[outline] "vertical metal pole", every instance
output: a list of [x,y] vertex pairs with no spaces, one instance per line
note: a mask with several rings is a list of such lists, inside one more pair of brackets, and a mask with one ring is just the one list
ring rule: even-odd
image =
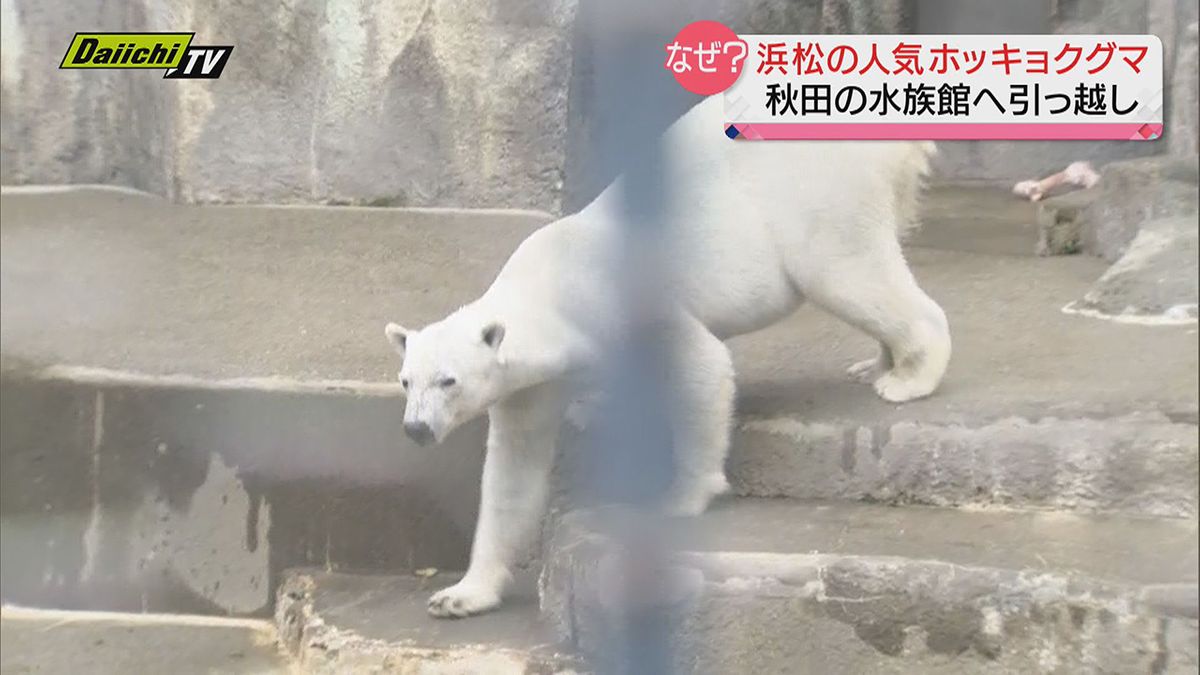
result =
[[662,674],[672,670],[669,610],[654,603],[626,602],[644,596],[642,589],[663,586],[668,553],[652,519],[630,515],[656,506],[673,483],[674,471],[671,425],[673,348],[664,329],[672,305],[662,273],[666,268],[664,215],[670,199],[659,138],[669,119],[647,102],[661,99],[664,86],[672,86],[661,67],[665,38],[638,21],[639,9],[626,0],[592,3],[584,15],[598,22],[590,27],[594,41],[593,94],[599,124],[591,157],[607,158],[618,165],[592,166],[604,176],[622,172],[620,222],[611,280],[618,297],[617,336],[603,354],[599,376],[603,401],[583,450],[576,486],[594,502],[626,506],[610,524],[611,553],[619,586],[612,589],[619,602],[593,668],[605,675]]

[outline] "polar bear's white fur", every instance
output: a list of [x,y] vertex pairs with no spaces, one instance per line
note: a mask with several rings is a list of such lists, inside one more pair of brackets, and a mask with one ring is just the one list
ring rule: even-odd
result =
[[[807,299],[879,340],[879,356],[850,367],[850,374],[872,381],[878,395],[895,403],[929,395],[939,385],[951,353],[945,313],[917,285],[902,255],[898,236],[915,221],[917,193],[934,147],[926,142],[735,142],[723,137],[723,103],[719,95],[701,102],[670,127],[663,138],[670,190],[663,220],[666,250],[670,252],[677,352],[685,374],[673,427],[677,446],[691,449],[681,463],[669,506],[677,513],[696,514],[728,486],[723,473],[734,403],[734,370],[724,339],[768,326],[787,316]],[[497,607],[510,580],[510,567],[535,531],[544,506],[559,427],[564,416],[566,375],[593,365],[606,317],[617,317],[612,276],[603,264],[623,230],[620,178],[588,206],[533,233],[518,247],[487,291],[477,300],[420,331],[389,323],[385,333],[403,359],[400,375],[408,396],[404,418],[406,431],[419,442],[440,441],[455,427],[486,410],[490,419],[480,512],[469,568],[461,582],[432,596],[428,610],[435,616],[464,616]]]

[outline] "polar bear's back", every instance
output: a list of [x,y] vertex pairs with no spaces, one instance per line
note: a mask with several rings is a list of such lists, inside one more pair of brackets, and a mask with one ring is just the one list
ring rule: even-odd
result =
[[684,213],[692,205],[695,218],[700,212],[725,214],[769,211],[779,216],[764,215],[768,221],[786,220],[783,214],[795,214],[801,219],[812,217],[852,220],[865,209],[882,209],[889,214],[912,209],[908,201],[915,199],[919,181],[927,172],[936,146],[927,141],[734,141],[723,134],[725,115],[722,95],[705,98],[672,125],[663,137],[663,144],[673,181],[673,198]]
[[[873,141],[732,141],[723,135],[724,105],[721,95],[706,98],[674,123],[662,137],[667,186],[664,193],[667,261],[673,271],[673,283],[686,307],[716,334],[726,337],[762,328],[790,312],[803,299],[796,275],[831,258],[847,258],[880,246],[894,246],[899,233],[915,220],[917,192],[933,151],[932,143]],[[542,302],[602,316],[612,309],[604,263],[625,223],[620,178],[578,214],[556,221],[531,236],[514,254],[496,283],[521,287],[524,294],[537,294]]]
[[915,223],[918,191],[934,150],[933,143],[884,141],[733,141],[723,135],[724,103],[720,95],[705,99],[677,121],[664,135],[663,144],[671,179],[671,227],[685,299],[717,334],[733,335],[763,327],[789,312],[801,301],[796,277],[806,268],[824,264],[832,256],[853,256],[873,247],[894,245],[898,236]]

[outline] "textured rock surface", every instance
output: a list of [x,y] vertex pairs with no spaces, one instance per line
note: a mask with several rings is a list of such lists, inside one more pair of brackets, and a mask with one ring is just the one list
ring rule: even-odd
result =
[[[1191,56],[1191,77],[1174,75],[1176,63],[1187,71],[1188,63],[1174,58],[1175,46],[1184,27],[1196,18],[1196,3],[1191,0],[1023,0],[998,3],[987,0],[918,0],[918,31],[928,33],[945,32],[971,34],[1008,33],[1103,34],[1154,34],[1164,42],[1164,78],[1168,104],[1164,140],[1155,142],[1093,141],[1024,142],[1020,141],[959,141],[938,143],[941,150],[934,164],[937,175],[947,180],[1014,181],[1041,177],[1058,171],[1073,161],[1086,160],[1096,165],[1166,153],[1172,129],[1181,128],[1180,137],[1184,137],[1197,105],[1177,99],[1195,88],[1195,55]],[[1181,92],[1173,95],[1173,79],[1182,78]],[[1197,154],[1193,134],[1190,155]],[[1186,46],[1179,53],[1186,59]]]
[[736,447],[728,465],[729,477],[740,495],[867,500],[894,504],[1005,505],[1091,511],[1118,511],[1168,516],[1195,517],[1197,506],[1197,434],[1195,423],[1175,422],[1160,413],[1101,419],[1043,417],[1035,420],[1011,417],[977,425],[922,422],[918,418],[894,424],[861,425],[834,421],[805,423],[791,418],[743,419],[736,434]]
[[1198,286],[1198,252],[1196,212],[1186,215],[1149,221],[1142,226],[1122,257],[1108,269],[1081,300],[1071,304],[1070,311],[1115,318],[1123,321],[1166,322],[1195,322],[1197,318]]
[[438,621],[425,614],[425,602],[432,590],[454,582],[446,573],[428,578],[414,576],[365,576],[298,570],[290,572],[281,586],[275,612],[276,623],[283,645],[296,659],[302,673],[329,674],[368,672],[439,674],[494,673],[498,675],[560,674],[574,673],[580,664],[557,647],[538,619],[533,582],[521,583],[515,595],[499,611],[462,621]]
[[1195,157],[1200,149],[1200,122],[1198,118],[1200,106],[1200,85],[1198,81],[1198,63],[1200,59],[1198,48],[1198,23],[1192,23],[1183,30],[1177,47],[1170,104],[1171,115],[1164,135],[1172,154],[1181,157]]
[[[42,3],[6,0],[4,18],[4,183],[123,183],[185,201],[260,202],[330,202],[419,206],[440,205],[558,209],[562,187],[575,0],[464,3],[453,0],[408,0],[363,4],[294,0],[268,11],[262,3],[240,0],[215,6],[186,2],[166,4],[129,0],[97,9],[90,3]],[[56,66],[71,34],[85,24],[91,30],[195,30],[197,44],[234,44],[236,49],[220,80],[164,82],[157,71],[57,71]]]
[[1100,191],[1093,189],[1077,190],[1037,202],[1037,212],[1038,240],[1035,250],[1038,255],[1067,255],[1080,253],[1082,249],[1084,218],[1088,208],[1096,199]]
[[1154,219],[1179,215],[1196,214],[1198,209],[1198,173],[1197,156],[1193,154],[1189,157],[1159,157],[1113,163],[1103,168],[1096,199],[1087,209],[1082,236],[1083,249],[1113,263],[1123,255],[1144,223]]
[[184,615],[158,615],[99,612],[72,612],[6,607],[0,613],[0,637],[4,645],[0,661],[0,672],[43,675],[81,673],[96,675],[127,675],[131,673],[176,673],[180,675],[219,673],[230,675],[289,675],[295,672],[279,646],[273,626],[267,621]]
[[135,186],[161,194],[169,194],[173,188],[170,173],[175,142],[173,131],[178,87],[196,84],[164,82],[159,71],[83,70],[58,70],[72,34],[80,30],[107,31],[180,30],[176,21],[183,18],[160,3],[125,2],[107,3],[67,2],[47,3],[6,0],[0,5],[3,48],[0,53],[0,178],[5,183],[110,183]]
[[[914,0],[824,0],[822,7],[822,32],[832,34],[894,34],[911,32],[914,27],[916,10],[919,3]],[[781,30],[772,32],[787,32]]]
[[[210,8],[185,0],[168,4],[129,0],[99,8],[87,3],[41,4],[22,0],[4,1],[3,176],[4,183],[110,183],[132,186],[182,201],[338,203],[399,206],[482,206],[559,211],[567,173],[609,159],[585,149],[597,133],[592,124],[604,101],[605,79],[625,77],[596,68],[597,28],[594,14],[576,21],[576,0],[529,0],[470,3],[453,0],[399,0],[361,5],[313,0],[292,0],[268,12],[261,3],[241,0]],[[70,35],[84,23],[96,30],[196,30],[198,43],[234,44],[237,49],[219,81],[164,82],[157,71],[58,71],[55,67]],[[743,32],[819,32],[823,8],[820,0],[799,2],[715,0],[656,9],[637,26],[650,45],[660,45],[690,20],[716,17]],[[868,3],[840,2],[826,14],[857,27],[884,30],[899,11],[876,12]],[[664,126],[695,100],[662,73],[661,121]],[[614,167],[584,179],[567,207],[581,206],[611,178]],[[654,46],[646,54],[657,64],[661,47]]]
[[[1014,572],[965,568],[937,563],[898,563],[889,560],[817,559],[795,561],[806,573],[791,570],[786,580],[772,574],[748,575],[741,561],[732,561],[731,580],[706,583],[705,593],[683,613],[677,647],[682,672],[722,673],[744,668],[765,673],[778,663],[796,664],[798,672],[946,673],[997,673],[1141,672],[1190,673],[1196,668],[1195,619],[1180,617],[1164,618],[1139,606],[1130,591],[1050,576],[1030,579]],[[821,649],[803,648],[800,644],[821,645]],[[1169,642],[1175,634],[1182,638],[1178,644]]]
[[34,380],[6,370],[0,373],[0,594],[4,602],[57,608],[229,614],[260,613],[269,609],[284,568],[317,564],[329,569],[402,569],[417,566],[462,567],[466,561],[482,462],[483,424],[468,424],[436,454],[417,451],[400,429],[402,400],[341,388],[290,389],[261,381],[239,387],[103,377],[90,380],[78,374]]
[[[1145,583],[1093,576],[1097,557],[1086,542],[1107,539],[1105,521],[1060,521],[1053,524],[1084,547],[1052,562],[1032,556],[1023,564],[997,558],[1030,545],[1029,530],[1050,534],[1052,515],[1041,525],[1026,523],[1008,534],[994,523],[935,523],[913,509],[880,538],[857,532],[864,524],[850,517],[830,518],[828,534],[819,515],[812,526],[774,527],[756,542],[752,530],[778,525],[751,507],[738,527],[711,533],[716,536],[698,547],[685,536],[677,564],[700,572],[703,583],[691,600],[662,613],[673,628],[674,656],[681,673],[775,672],[784,664],[798,672],[947,673],[1190,672],[1197,664],[1195,575],[1181,564],[1179,583]],[[603,662],[618,637],[601,566],[612,543],[599,533],[590,514],[577,512],[565,517],[551,540],[541,583],[543,612],[565,639]],[[1176,541],[1186,549],[1195,524],[1182,525]],[[804,506],[798,506],[785,522],[804,521]],[[727,517],[742,507],[735,504],[711,517]],[[780,541],[801,551],[775,552]],[[905,547],[920,552],[912,558],[901,552]],[[743,533],[740,540],[730,540],[729,533]]]
[[[628,74],[602,65],[604,3],[552,0],[464,2],[457,0],[397,0],[359,5],[319,0],[291,0],[267,12],[261,3],[239,0],[211,7],[188,0],[165,3],[129,0],[104,5],[4,0],[1,122],[4,134],[0,178],[6,183],[109,183],[133,186],[183,201],[341,203],[414,206],[443,205],[571,210],[584,204],[605,185],[632,150],[610,140],[600,127],[623,120],[623,101],[610,87]],[[1185,32],[1196,11],[1187,0],[1057,2],[1048,16],[1038,0],[1010,2],[923,0],[802,0],[709,0],[647,4],[635,24],[649,62],[660,61],[659,46],[688,21],[715,17],[741,32],[958,32],[1156,33],[1167,47],[1168,140],[1173,152],[1196,153],[1195,38]],[[240,45],[220,81],[164,82],[158,72],[56,70],[68,37],[83,24],[95,30],[196,30],[198,42]],[[1080,158],[1099,163],[1160,153],[1165,143],[1067,142],[946,142],[937,161],[939,174],[955,180],[1010,180],[1046,174]],[[671,82],[669,73],[654,71],[646,105],[651,126],[666,125],[696,100]]]
[[[681,27],[698,20],[719,20],[741,34],[770,33],[819,34],[825,18],[849,21],[866,26],[887,25],[872,3],[844,0],[666,0],[650,3],[595,1],[581,3],[574,38],[574,60],[570,94],[569,145],[567,156],[564,211],[576,211],[597,196],[622,169],[638,161],[646,143],[701,99],[678,86],[669,70],[657,67],[661,60],[661,45],[668,43]],[[640,105],[631,110],[628,101],[635,98]],[[636,126],[638,133],[624,133],[630,125]]]

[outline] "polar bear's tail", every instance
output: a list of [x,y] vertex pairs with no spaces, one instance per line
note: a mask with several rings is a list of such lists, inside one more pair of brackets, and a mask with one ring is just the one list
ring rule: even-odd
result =
[[897,213],[897,235],[902,241],[919,227],[919,211],[920,201],[930,169],[931,158],[938,152],[935,143],[931,142],[906,143],[903,154],[897,164],[894,185],[895,193],[894,202]]

